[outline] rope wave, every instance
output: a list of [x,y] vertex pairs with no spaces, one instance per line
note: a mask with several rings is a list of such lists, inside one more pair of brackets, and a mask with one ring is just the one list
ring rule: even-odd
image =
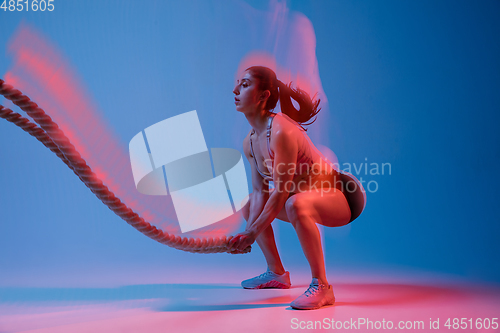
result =
[[[124,203],[99,179],[56,123],[41,108],[22,92],[0,79],[0,94],[11,101],[29,115],[37,123],[35,124],[28,119],[13,111],[0,105],[0,117],[16,125],[34,137],[59,157],[97,197],[106,206],[130,225],[148,237],[162,244],[184,251],[196,253],[219,253],[223,252],[232,253],[228,249],[228,243],[234,236],[211,237],[201,238],[183,237],[169,233],[155,227],[141,217]],[[251,251],[250,246],[240,253],[247,253]]]

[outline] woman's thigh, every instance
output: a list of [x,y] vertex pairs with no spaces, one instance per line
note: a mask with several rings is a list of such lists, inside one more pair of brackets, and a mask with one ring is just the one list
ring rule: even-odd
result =
[[[330,227],[347,225],[350,220],[351,214],[349,206],[345,197],[341,191],[332,188],[330,192],[322,191],[324,192],[310,191],[293,194],[289,197],[276,218],[286,222],[291,222],[287,212],[287,210],[299,210],[300,208],[302,214],[309,214],[315,217],[317,223]],[[250,202],[252,194],[250,194],[250,199],[243,209],[243,214],[246,220],[248,219]]]
[[329,227],[336,227],[345,225],[350,222],[351,214],[350,208],[344,194],[339,190],[332,188],[329,192],[323,191],[308,191],[295,194],[288,199],[280,214],[284,213],[289,221],[292,219],[300,219],[301,216],[313,217],[316,223]]

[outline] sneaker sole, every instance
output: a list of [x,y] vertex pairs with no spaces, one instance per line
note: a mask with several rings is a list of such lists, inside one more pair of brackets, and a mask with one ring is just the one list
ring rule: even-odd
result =
[[276,281],[269,281],[269,282],[259,285],[255,287],[247,287],[243,286],[244,289],[263,289],[267,288],[284,289],[288,289],[292,286],[291,285],[287,285],[283,283]]
[[302,306],[304,307],[297,306],[295,306],[292,304],[289,305],[294,309],[301,310],[313,310],[325,307],[331,306],[335,304],[335,297],[332,302],[327,302],[324,304],[312,307]]

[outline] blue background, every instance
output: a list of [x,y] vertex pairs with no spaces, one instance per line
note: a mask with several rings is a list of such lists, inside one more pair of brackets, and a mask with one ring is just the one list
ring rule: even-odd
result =
[[[366,176],[378,183],[378,191],[368,194],[367,210],[349,227],[323,230],[327,265],[330,272],[373,270],[428,271],[476,281],[500,282],[499,218],[496,167],[500,159],[498,123],[500,107],[500,1],[288,1],[289,13],[300,12],[311,21],[317,38],[316,56],[326,99],[323,127],[327,132],[314,142],[332,148],[341,163],[391,163],[391,175]],[[5,47],[21,22],[27,23],[54,41],[74,67],[106,119],[125,146],[138,131],[171,116],[197,108],[208,147],[229,147],[241,150],[241,142],[250,128],[243,116],[234,110],[232,90],[235,72],[241,59],[251,50],[266,48],[257,33],[265,33],[245,14],[251,6],[257,13],[270,10],[275,4],[264,1],[56,1],[54,12],[22,13],[0,11],[0,77],[13,65]],[[133,229],[99,202],[70,170],[38,142],[6,121],[0,122],[0,286],[129,283],[132,274],[147,282],[153,276],[169,277],[230,270],[254,265],[256,274],[265,269],[264,258],[256,245],[250,255],[234,256],[225,254],[197,255],[174,250],[153,241]],[[285,267],[309,270],[292,226],[278,223],[278,241]]]

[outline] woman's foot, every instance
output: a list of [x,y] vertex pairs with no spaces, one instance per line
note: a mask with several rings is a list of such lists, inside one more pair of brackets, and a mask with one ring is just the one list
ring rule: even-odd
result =
[[242,281],[241,286],[246,289],[258,289],[269,288],[288,289],[291,285],[290,281],[289,272],[286,270],[284,274],[280,275],[273,272],[268,269],[266,272],[256,277],[246,280]]
[[335,299],[332,286],[321,283],[317,278],[313,278],[312,282],[309,287],[304,294],[300,296],[296,299],[290,304],[292,308],[296,309],[307,310],[317,309],[327,305],[331,305],[335,303]]

